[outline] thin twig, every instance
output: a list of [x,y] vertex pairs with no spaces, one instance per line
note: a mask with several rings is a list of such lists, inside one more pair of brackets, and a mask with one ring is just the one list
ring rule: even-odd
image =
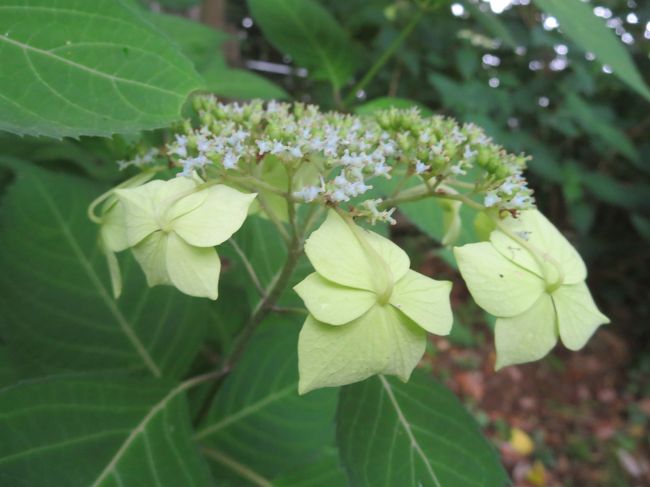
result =
[[215,449],[202,446],[201,451],[205,456],[231,469],[254,485],[261,487],[273,487],[273,483],[248,467],[220,451]]
[[290,237],[284,225],[276,214],[271,208],[268,203],[266,199],[262,194],[258,194],[257,200],[261,208],[265,212],[269,219],[275,226],[278,231],[281,235],[284,241],[288,244],[290,240]]
[[264,289],[252,265],[241,248],[232,237],[228,242],[229,242],[242,261],[242,262],[250,277],[254,285],[260,296],[264,297]]

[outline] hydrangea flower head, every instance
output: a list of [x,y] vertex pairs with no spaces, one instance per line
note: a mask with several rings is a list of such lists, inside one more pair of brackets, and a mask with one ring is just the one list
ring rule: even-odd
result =
[[197,178],[178,177],[167,181],[155,180],[136,188],[120,189],[114,191],[123,207],[127,242],[145,273],[149,285],[170,284],[189,295],[217,299],[220,268],[220,259],[214,247],[226,240],[242,226],[250,205],[256,195],[243,193],[224,185],[214,185],[202,188],[203,182]]
[[495,333],[497,356],[496,368],[537,360],[545,356],[556,344],[559,337],[564,345],[571,350],[581,349],[600,325],[609,323],[609,319],[598,310],[584,281],[587,274],[585,264],[577,252],[560,232],[538,210],[526,210],[518,218],[508,217],[502,223],[511,235],[497,228],[490,235],[490,241],[465,245],[453,250],[461,272],[474,299],[483,309],[497,317]]
[[434,280],[409,269],[410,261],[406,253],[391,241],[375,233],[365,230],[331,210],[325,222],[307,241],[305,251],[316,270],[294,288],[304,302],[310,314],[305,322],[299,338],[299,390],[301,394],[320,387],[344,385],[362,380],[374,374],[388,374],[395,375],[406,381],[424,353],[426,344],[426,331],[442,335],[450,333],[452,317],[449,299],[451,282]]

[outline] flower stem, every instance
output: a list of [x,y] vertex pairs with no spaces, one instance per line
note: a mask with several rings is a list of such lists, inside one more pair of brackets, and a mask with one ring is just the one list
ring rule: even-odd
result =
[[263,287],[252,265],[240,247],[232,237],[228,242],[229,242],[235,251],[242,261],[243,264],[259,294],[263,297],[265,292]]
[[416,201],[429,197],[433,197],[445,199],[457,200],[477,210],[482,211],[486,209],[483,205],[473,200],[466,195],[459,193],[450,193],[441,189],[437,190],[435,185],[430,187],[426,184],[423,184],[407,189],[396,196],[385,200],[379,206],[383,208],[389,208],[404,203]]
[[252,314],[237,338],[232,352],[229,357],[228,362],[232,364],[236,362],[243,352],[247,344],[257,327],[272,310],[276,303],[287,286],[302,254],[303,250],[302,241],[299,235],[293,234],[289,247],[287,258],[283,267],[274,278],[264,292],[263,298],[259,301]]
[[255,331],[259,325],[275,308],[276,303],[289,283],[303,251],[302,239],[300,235],[294,234],[291,241],[287,258],[283,267],[273,279],[267,288],[263,290],[262,297],[256,306],[253,312],[237,337],[231,352],[226,358],[222,369],[227,371],[213,383],[193,421],[194,425],[200,424],[208,412],[216,394],[225,376],[236,364],[240,359]]

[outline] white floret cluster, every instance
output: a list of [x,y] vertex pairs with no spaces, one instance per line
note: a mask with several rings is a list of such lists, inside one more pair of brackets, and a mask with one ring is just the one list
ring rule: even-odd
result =
[[382,200],[367,193],[373,189],[372,178],[390,178],[396,174],[417,177],[428,183],[452,179],[475,184],[475,193],[484,195],[485,206],[509,209],[523,209],[533,205],[532,195],[522,174],[526,159],[506,152],[473,123],[461,125],[451,119],[439,116],[422,117],[416,108],[404,110],[391,109],[376,112],[372,117],[321,111],[312,105],[254,101],[249,103],[222,103],[211,97],[196,97],[195,104],[199,123],[186,121],[163,150],[172,166],[180,168],[179,176],[189,176],[196,171],[208,178],[229,175],[247,175],[268,156],[273,156],[295,170],[304,165],[313,165],[319,176],[293,189],[292,196],[298,201],[308,203],[318,201],[329,205],[349,202],[357,207],[357,213],[373,221],[392,221],[392,210],[381,209]]

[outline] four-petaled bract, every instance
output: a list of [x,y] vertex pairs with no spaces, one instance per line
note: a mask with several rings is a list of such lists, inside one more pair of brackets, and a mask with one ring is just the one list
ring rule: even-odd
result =
[[123,206],[126,240],[146,275],[149,286],[169,283],[188,295],[217,299],[220,268],[220,259],[214,247],[226,240],[241,227],[247,215],[248,209],[256,195],[243,193],[224,185],[207,185],[197,178],[178,177],[167,181],[155,180],[136,188],[120,189],[114,191]]
[[393,374],[406,381],[424,353],[426,344],[426,331],[441,335],[448,334],[453,323],[449,299],[451,282],[433,280],[409,269],[410,261],[405,252],[389,240],[359,227],[349,219],[340,216],[334,211],[330,211],[326,221],[307,240],[305,250],[316,271],[295,287],[310,313],[303,326],[299,339],[299,390],[301,394],[320,387],[343,385],[363,380],[374,374]]
[[609,319],[598,310],[585,283],[586,268],[580,256],[561,233],[537,209],[522,212],[518,218],[509,217],[501,223],[509,234],[497,229],[491,233],[489,242],[475,243],[455,248],[454,253],[461,273],[475,301],[484,309],[497,317],[495,335],[497,355],[497,369],[508,365],[533,361],[544,357],[556,344],[559,336],[566,347],[574,351],[582,348],[598,326],[609,323]]

